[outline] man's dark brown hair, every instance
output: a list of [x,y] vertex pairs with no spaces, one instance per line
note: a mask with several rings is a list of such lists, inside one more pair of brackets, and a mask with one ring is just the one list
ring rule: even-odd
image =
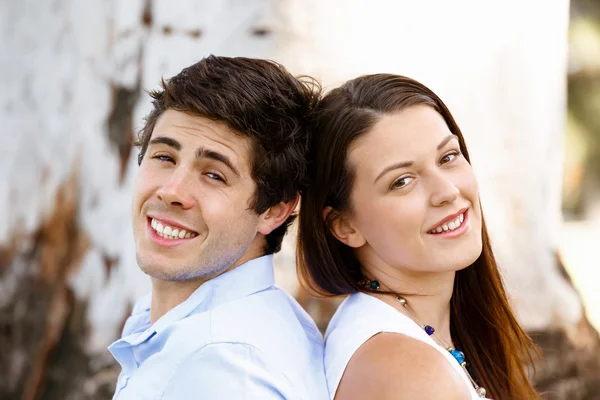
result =
[[[306,183],[308,138],[307,121],[319,99],[321,90],[319,84],[310,77],[295,78],[280,64],[267,60],[237,57],[231,58],[212,55],[184,69],[177,75],[161,83],[162,89],[150,92],[153,108],[139,134],[137,144],[141,149],[137,162],[141,164],[157,120],[165,111],[169,109],[222,122],[241,136],[250,138],[252,145],[252,176],[258,186],[251,207],[259,215],[273,205],[292,200]],[[279,227],[266,236],[265,254],[277,253],[288,227],[293,221],[296,215],[292,215]]]

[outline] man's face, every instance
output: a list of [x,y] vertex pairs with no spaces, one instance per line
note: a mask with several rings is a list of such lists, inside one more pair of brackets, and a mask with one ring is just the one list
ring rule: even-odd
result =
[[251,175],[251,143],[249,139],[237,135],[222,123],[172,110],[166,110],[158,119],[139,169],[134,189],[133,204],[133,226],[138,264],[143,271],[152,277],[166,281],[207,280],[262,254],[264,236],[260,233],[262,217],[250,208],[257,187]]

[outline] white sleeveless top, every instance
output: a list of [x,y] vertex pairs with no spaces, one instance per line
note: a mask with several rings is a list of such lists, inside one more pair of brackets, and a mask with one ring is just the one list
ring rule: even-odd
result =
[[480,400],[471,383],[462,368],[448,351],[440,346],[418,325],[414,321],[391,306],[372,296],[362,293],[354,293],[344,300],[329,323],[325,337],[326,341],[324,359],[327,383],[331,399],[333,400],[343,374],[350,359],[360,346],[373,336],[382,332],[403,334],[428,344],[439,350],[457,372],[464,380],[469,389],[473,400]]

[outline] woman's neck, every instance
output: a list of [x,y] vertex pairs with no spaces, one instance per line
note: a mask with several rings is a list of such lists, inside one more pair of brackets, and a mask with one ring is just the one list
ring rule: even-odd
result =
[[395,276],[376,274],[367,274],[373,279],[377,280],[380,284],[379,292],[392,292],[401,295],[407,302],[408,311],[394,296],[381,293],[373,294],[378,298],[405,314],[420,325],[429,325],[435,329],[435,336],[447,344],[452,345],[450,330],[450,315],[451,311],[450,302],[453,292],[455,272],[425,273],[404,273],[399,270]]

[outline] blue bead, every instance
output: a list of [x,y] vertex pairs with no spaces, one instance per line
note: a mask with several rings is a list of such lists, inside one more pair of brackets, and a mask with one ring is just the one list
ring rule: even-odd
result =
[[428,325],[427,324],[424,328],[425,332],[430,336],[435,332],[435,329],[432,327]]
[[450,350],[451,355],[456,359],[459,364],[461,364],[465,361],[465,357],[463,352],[459,350],[455,349],[451,349],[453,350]]
[[380,286],[379,282],[376,280],[374,280],[370,282],[370,288],[373,290],[378,290]]

